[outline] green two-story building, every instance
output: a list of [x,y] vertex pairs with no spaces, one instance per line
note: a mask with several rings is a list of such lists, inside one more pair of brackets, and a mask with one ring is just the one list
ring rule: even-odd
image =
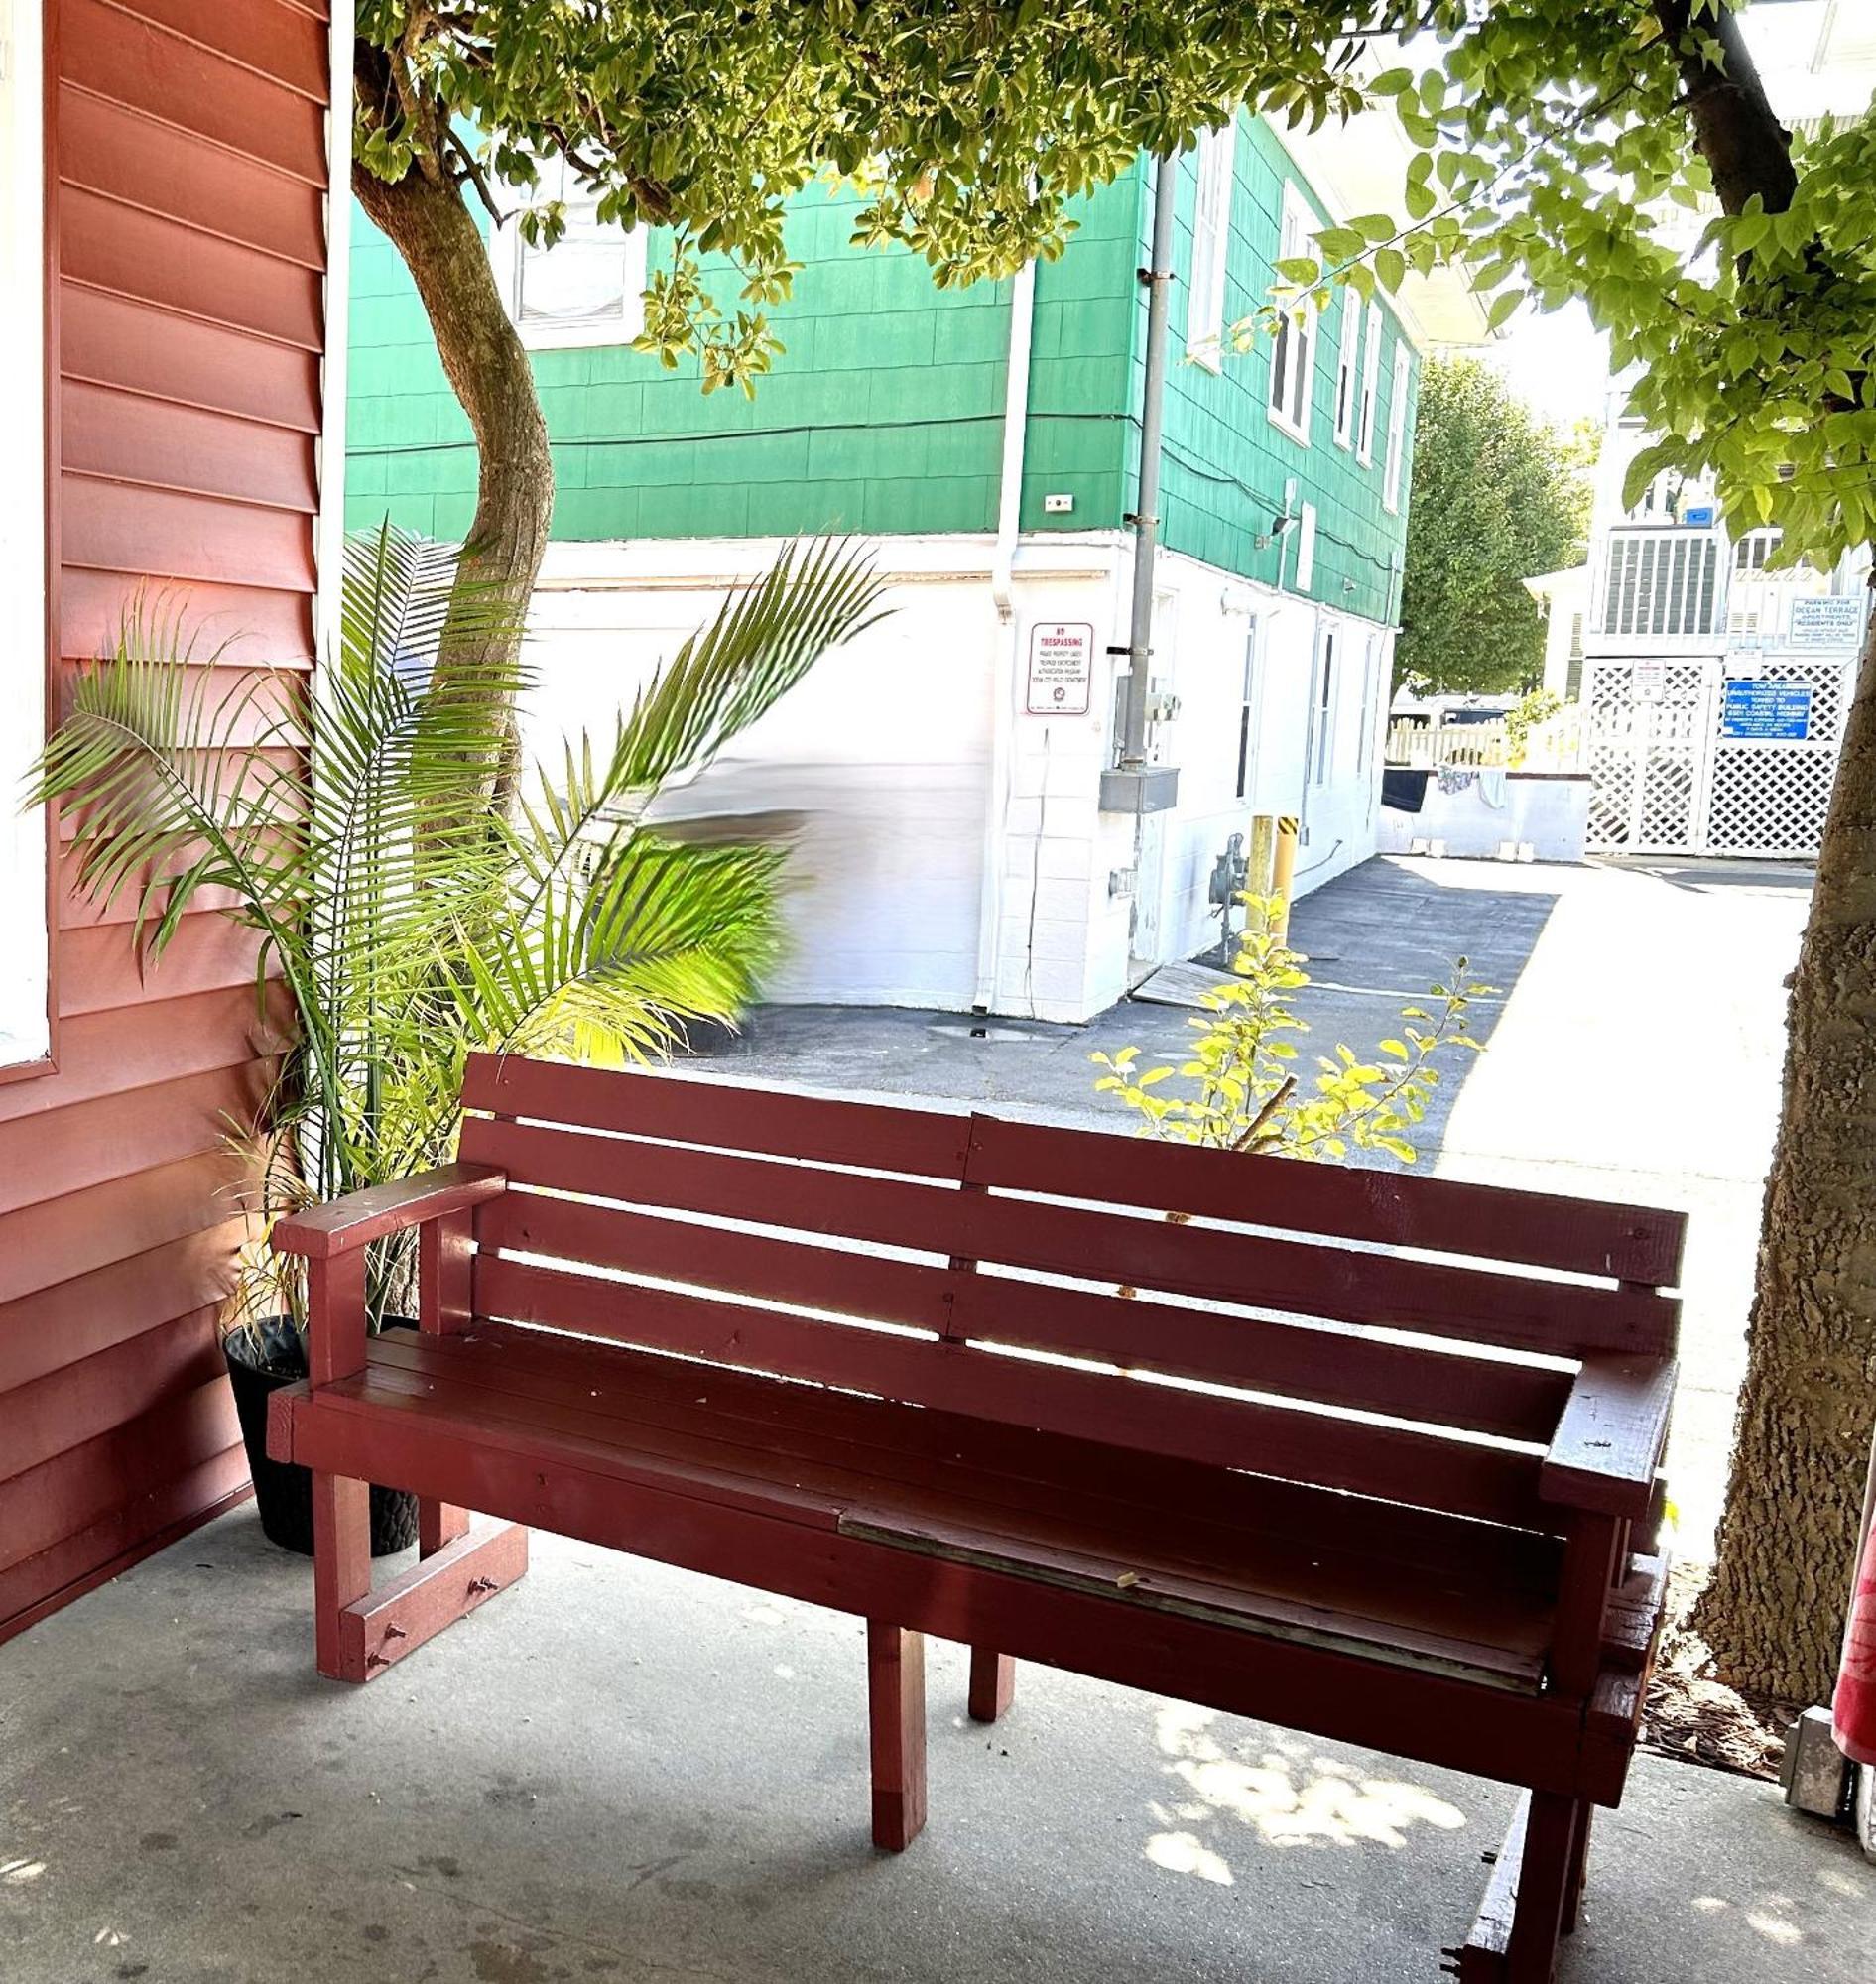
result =
[[[773,988],[783,998],[903,1003],[1077,1019],[1102,1008],[1156,963],[1194,952],[1219,934],[1206,886],[1217,857],[1256,813],[1300,817],[1299,890],[1314,886],[1370,854],[1404,542],[1419,346],[1477,337],[1482,319],[1462,290],[1426,284],[1366,307],[1353,295],[1241,350],[1231,330],[1266,304],[1278,258],[1308,252],[1313,229],[1390,201],[1407,158],[1398,130],[1380,116],[1301,142],[1246,114],[1181,160],[1149,708],[1149,757],[1179,770],[1177,803],[1165,812],[1102,811],[1100,775],[1116,757],[1146,381],[1147,246],[1155,167],[1147,159],[1080,204],[1067,252],[1001,282],[941,291],[916,255],[852,247],[853,192],[819,186],[793,203],[788,244],[803,269],[773,320],[786,349],[751,402],[634,350],[647,266],[669,249],[662,236],[600,227],[569,193],[569,233],[550,252],[528,248],[511,224],[491,229],[490,257],[537,370],[558,471],[553,539],[534,615],[543,724],[609,722],[611,708],[726,588],[764,565],[781,538],[828,531],[866,536],[893,581],[894,615],[814,676],[679,802],[688,812],[737,812],[795,838],[792,956]],[[458,537],[472,510],[476,457],[396,252],[360,220],[353,255],[346,494],[350,518]]]

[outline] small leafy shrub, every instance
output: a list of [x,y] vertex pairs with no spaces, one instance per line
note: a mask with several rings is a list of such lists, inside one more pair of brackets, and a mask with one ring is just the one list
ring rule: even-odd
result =
[[1527,693],[1506,714],[1505,720],[1508,743],[1508,763],[1514,768],[1524,765],[1530,733],[1563,708],[1563,700],[1553,691],[1539,689]]
[[1282,899],[1246,893],[1247,922],[1233,965],[1234,980],[1206,993],[1189,1024],[1198,1034],[1188,1061],[1138,1071],[1139,1048],[1090,1056],[1105,1071],[1094,1085],[1139,1114],[1141,1134],[1216,1149],[1320,1160],[1343,1160],[1351,1149],[1384,1151],[1407,1164],[1417,1159],[1409,1137],[1441,1073],[1435,1060],[1450,1052],[1478,1052],[1482,1046],[1467,1029],[1471,1001],[1496,989],[1468,979],[1466,957],[1457,958],[1452,984],[1430,987],[1427,1004],[1403,1007],[1401,1033],[1380,1043],[1377,1059],[1365,1061],[1339,1043],[1307,1079],[1298,1069],[1296,1035],[1310,1031],[1290,1002],[1310,981],[1304,958],[1281,933]]

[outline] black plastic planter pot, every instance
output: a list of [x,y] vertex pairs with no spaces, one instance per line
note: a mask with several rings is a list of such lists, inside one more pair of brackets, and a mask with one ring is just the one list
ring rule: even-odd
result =
[[[307,1467],[273,1460],[266,1451],[268,1401],[274,1392],[305,1379],[306,1365],[300,1337],[285,1318],[274,1317],[225,1337],[223,1346],[263,1532],[277,1546],[310,1557],[313,1552],[312,1477]],[[372,1485],[370,1492],[371,1550],[374,1556],[389,1555],[412,1546],[417,1540],[417,1497],[409,1492]],[[390,1327],[413,1327],[392,1321]]]

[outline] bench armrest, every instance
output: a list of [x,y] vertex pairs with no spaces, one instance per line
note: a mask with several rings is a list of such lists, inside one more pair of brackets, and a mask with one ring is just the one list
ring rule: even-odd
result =
[[507,1184],[504,1173],[478,1165],[455,1163],[385,1184],[369,1187],[279,1221],[272,1230],[271,1243],[275,1251],[323,1262],[357,1251],[373,1241],[476,1205],[499,1195]]
[[1675,1360],[1606,1354],[1586,1356],[1573,1384],[1540,1472],[1540,1494],[1545,1500],[1579,1510],[1638,1520],[1647,1518],[1655,1490],[1655,1477],[1667,1436],[1678,1367]]

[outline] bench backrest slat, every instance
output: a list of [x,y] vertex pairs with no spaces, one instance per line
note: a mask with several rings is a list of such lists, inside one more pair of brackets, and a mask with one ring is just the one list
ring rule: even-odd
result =
[[464,1108],[604,1131],[916,1177],[962,1180],[971,1119],[956,1111],[889,1107],[665,1075],[620,1074],[581,1066],[476,1054],[468,1058],[462,1097]]
[[877,1391],[907,1403],[1159,1452],[1527,1528],[1545,1529],[1556,1519],[1539,1498],[1540,1457],[1536,1453],[1442,1438],[1436,1433],[1151,1385],[1118,1383],[1104,1374],[848,1327],[672,1289],[623,1284],[514,1261],[496,1260],[478,1265],[477,1307],[506,1320],[539,1322],[743,1368],[781,1372],[814,1382]]
[[477,1213],[476,1314],[562,1328],[903,1401],[1519,1526],[1557,1528],[1538,1494],[1543,1449],[1556,1429],[1570,1380],[1558,1361],[1608,1351],[1657,1356],[1673,1344],[1679,1303],[1643,1281],[1679,1272],[1681,1215],[1591,1206],[1440,1180],[1357,1173],[928,1110],[752,1090],[726,1082],[471,1057],[462,1158],[505,1171],[512,1189]]
[[1092,1199],[1358,1241],[1488,1258],[1500,1262],[1671,1288],[1679,1279],[1686,1219],[1673,1210],[1606,1203],[1363,1168],[1298,1164],[1296,1160],[1235,1154],[1222,1166],[1215,1151],[1137,1138],[1119,1163],[1112,1134],[978,1116],[972,1118],[966,1179],[985,1186]]

